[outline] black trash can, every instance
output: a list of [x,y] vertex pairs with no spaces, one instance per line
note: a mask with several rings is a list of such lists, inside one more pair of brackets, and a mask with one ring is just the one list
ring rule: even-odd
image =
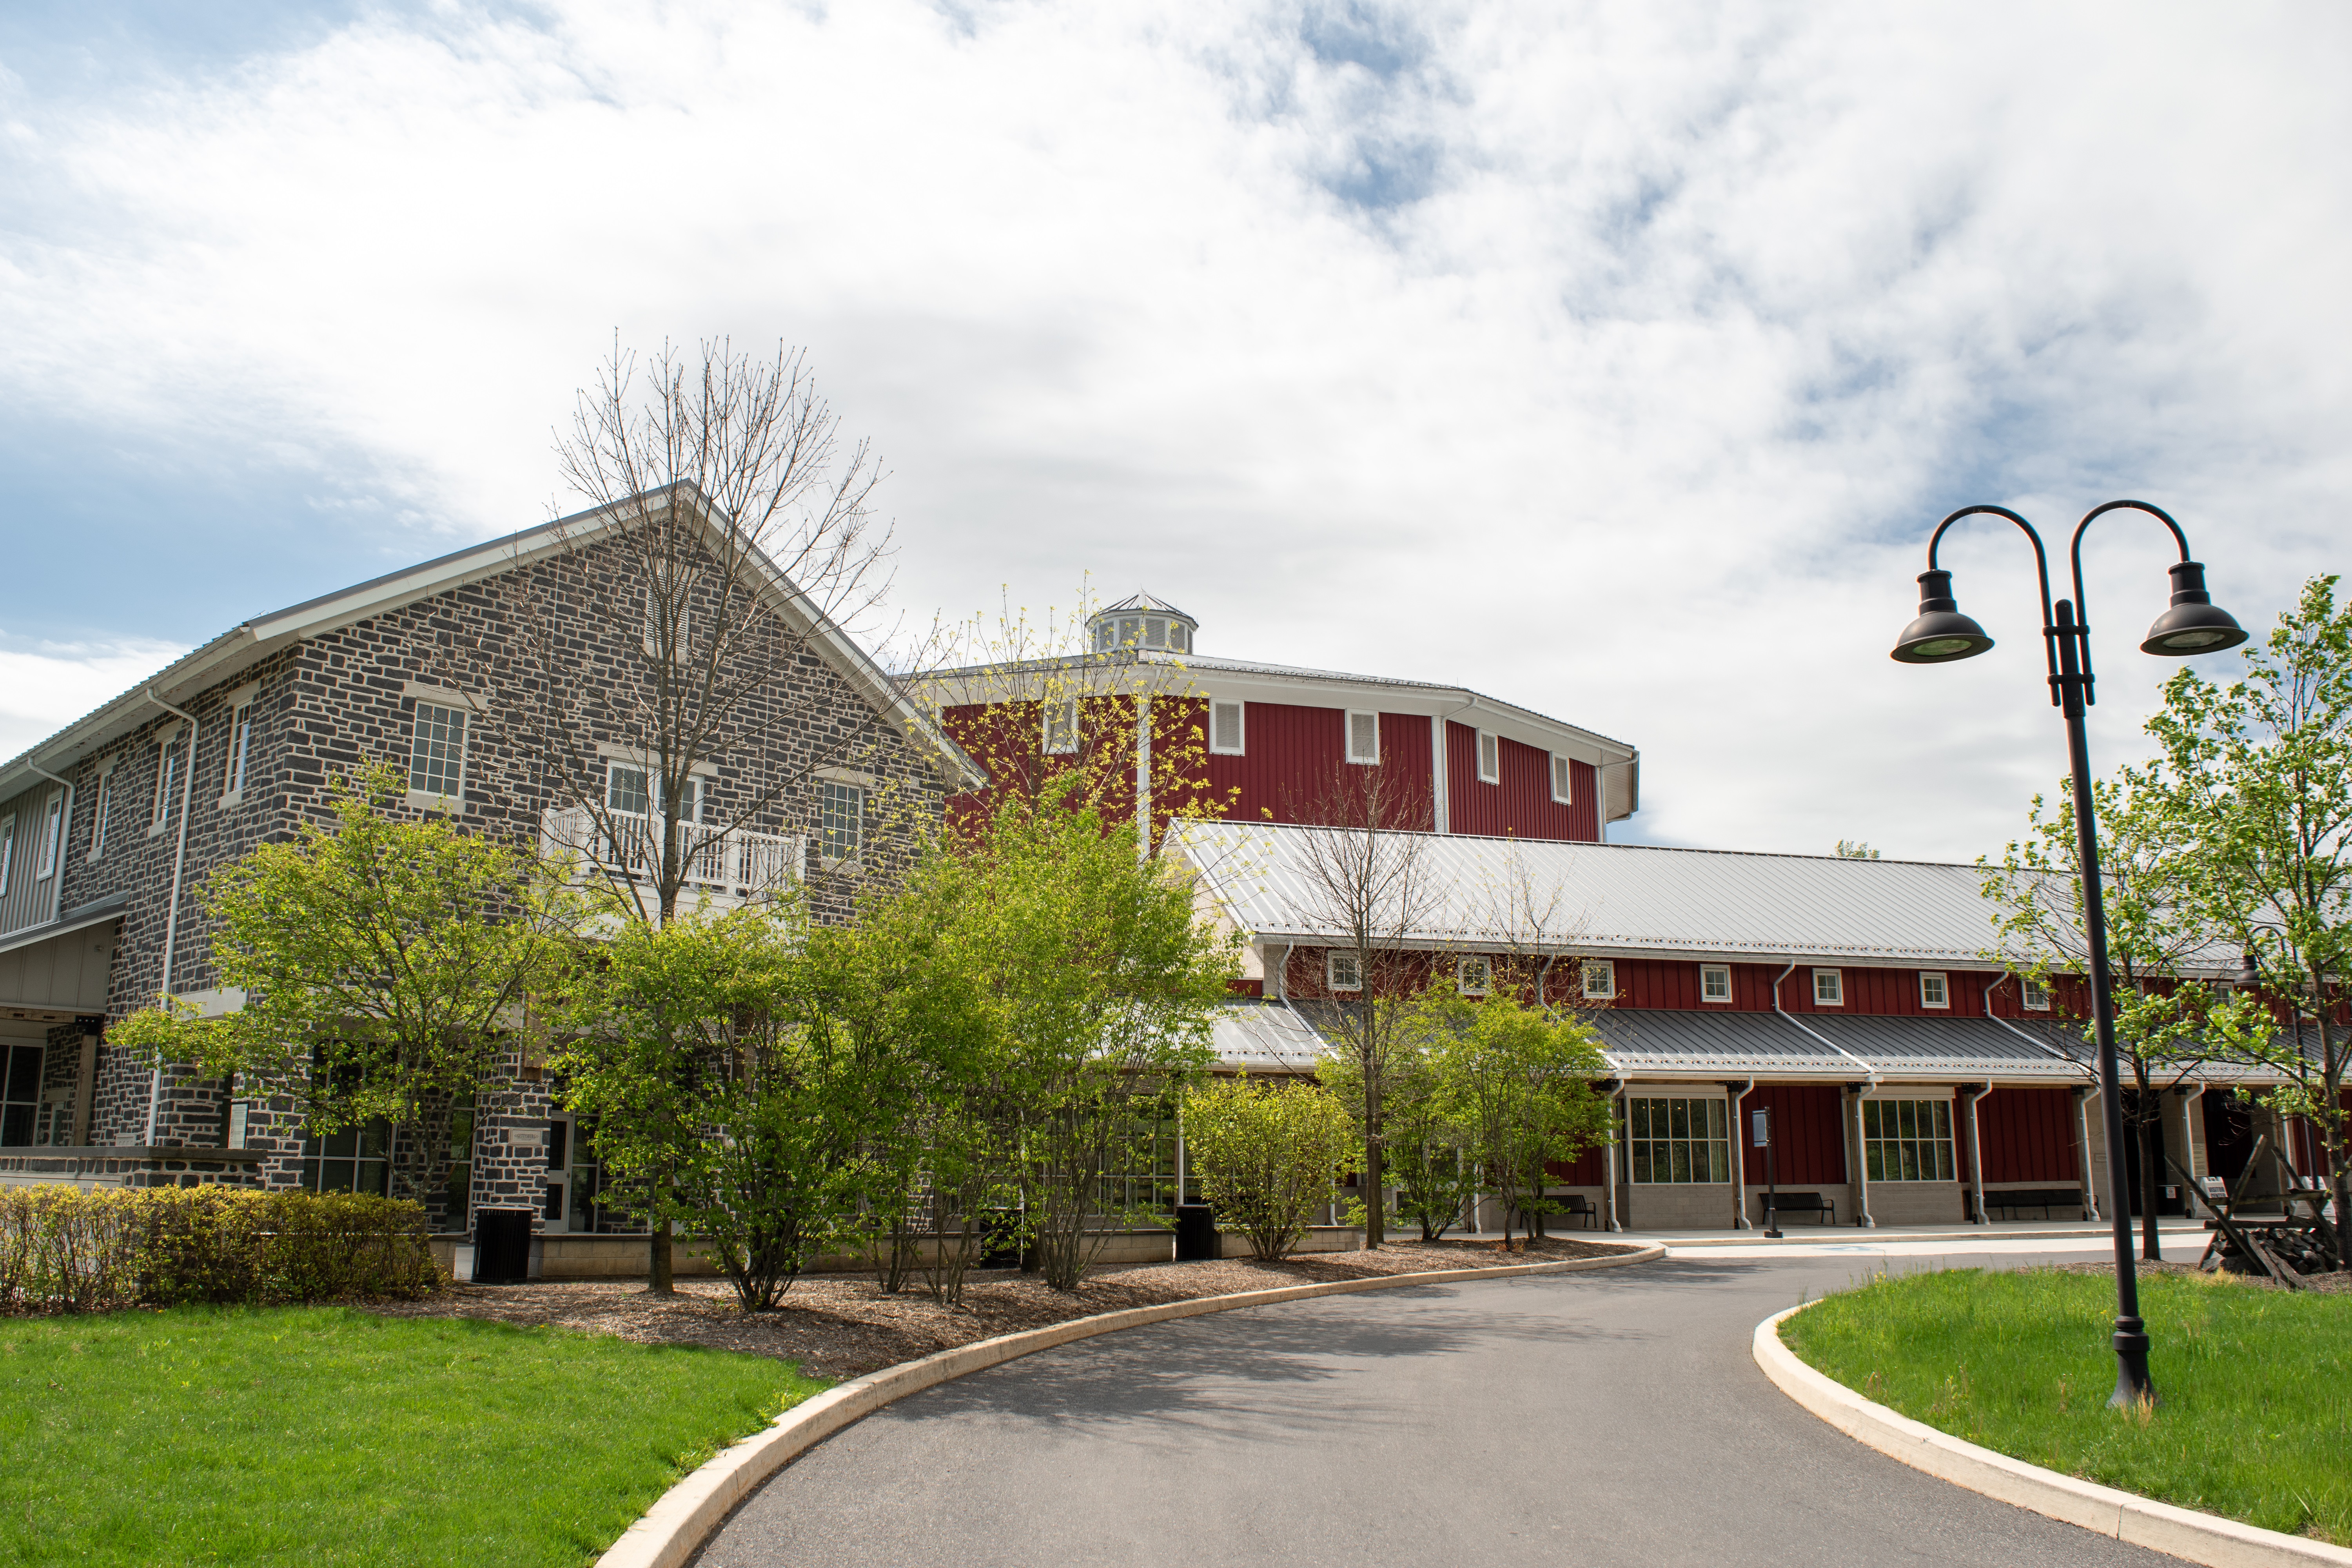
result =
[[1179,1205],[1177,1211],[1175,1255],[1178,1261],[1214,1260],[1221,1256],[1220,1239],[1211,1205],[1203,1204]]
[[534,1209],[520,1207],[484,1207],[477,1210],[476,1218],[473,1284],[520,1284],[527,1279]]

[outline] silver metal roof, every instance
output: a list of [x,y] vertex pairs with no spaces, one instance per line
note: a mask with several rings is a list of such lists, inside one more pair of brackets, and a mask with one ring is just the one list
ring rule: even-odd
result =
[[1220,1067],[1262,1071],[1312,1073],[1322,1057],[1321,1037],[1301,1016],[1281,1002],[1237,1001],[1220,1007],[1213,1024],[1213,1047]]
[[[1995,968],[1994,905],[1982,896],[1982,869],[1954,864],[1402,833],[1383,835],[1423,857],[1433,904],[1409,944],[1446,949],[1527,949],[1601,956],[1698,955],[1755,961],[1841,961],[1900,967]],[[1323,911],[1310,868],[1313,839],[1331,828],[1211,821],[1171,824],[1165,844],[1198,869],[1204,892],[1237,928],[1255,938],[1311,942],[1339,934]],[[1523,910],[1549,906],[1554,915],[1540,936]],[[2232,973],[2235,957],[2216,951],[2209,956],[2212,974]]]

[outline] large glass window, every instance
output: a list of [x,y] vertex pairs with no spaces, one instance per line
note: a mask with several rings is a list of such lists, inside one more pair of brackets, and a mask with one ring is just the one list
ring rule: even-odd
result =
[[856,785],[828,781],[822,784],[821,806],[821,853],[825,860],[838,862],[855,858],[862,846],[864,789]]
[[1957,1181],[1950,1101],[1937,1100],[1866,1100],[1863,1105],[1866,1173],[1871,1182]]
[[391,1124],[380,1119],[320,1136],[304,1140],[301,1185],[307,1190],[326,1193],[350,1192],[388,1196],[388,1171],[392,1140]]
[[416,705],[409,785],[412,792],[455,800],[462,799],[466,719],[464,710],[421,702]]
[[1729,1183],[1731,1174],[1727,1102],[1720,1099],[1638,1097],[1628,1100],[1628,1142],[1633,1181],[1638,1184]]
[[34,1143],[36,1121],[38,1111],[45,1050],[43,1047],[20,1045],[13,1047],[0,1047],[0,1146],[21,1147]]

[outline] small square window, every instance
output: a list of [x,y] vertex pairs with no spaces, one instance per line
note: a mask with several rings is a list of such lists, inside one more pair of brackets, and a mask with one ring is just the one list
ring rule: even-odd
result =
[[1923,971],[1919,975],[1920,1003],[1924,1008],[1948,1009],[1949,1000],[1946,973]]
[[1076,696],[1046,700],[1043,706],[1043,750],[1049,754],[1076,753],[1079,748],[1078,704]]
[[1813,1001],[1817,1006],[1838,1006],[1843,1005],[1842,971],[1835,969],[1815,969],[1813,973]]
[[1465,955],[1457,960],[1457,987],[1460,994],[1466,995],[1484,995],[1489,993],[1491,983],[1491,966],[1489,959],[1483,955]]
[[1719,1004],[1729,1003],[1732,999],[1731,975],[1728,965],[1702,965],[1701,977],[1701,998],[1703,1002]]
[[1379,714],[1375,711],[1350,710],[1346,713],[1347,737],[1347,762],[1359,764],[1377,764],[1381,759]]
[[1587,1000],[1607,1000],[1616,998],[1617,991],[1613,961],[1586,959],[1580,963],[1581,994]]
[[1212,703],[1212,728],[1210,750],[1213,753],[1240,755],[1245,752],[1245,705],[1239,701],[1217,701]]
[[1571,759],[1562,754],[1551,753],[1549,760],[1551,795],[1554,804],[1573,805],[1573,778]]
[[1492,732],[1480,731],[1476,734],[1477,756],[1477,778],[1482,783],[1499,784],[1499,737]]
[[1360,955],[1354,952],[1327,952],[1327,988],[1334,992],[1360,990],[1362,986]]
[[2051,996],[2047,986],[2042,983],[2029,978],[2021,979],[2023,1005],[2026,1009],[2035,1011],[2049,1011],[2051,1007]]

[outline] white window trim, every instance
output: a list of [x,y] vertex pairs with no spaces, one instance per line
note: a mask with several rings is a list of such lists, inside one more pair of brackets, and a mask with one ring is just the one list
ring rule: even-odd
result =
[[[1482,730],[1475,731],[1475,772],[1478,782],[1492,784],[1500,784],[1500,752],[1501,737],[1498,732]],[[1490,745],[1494,761],[1493,772],[1488,772],[1487,762]]]
[[98,784],[92,816],[92,843],[85,862],[92,865],[101,860],[106,846],[109,816],[114,805],[116,792],[111,781],[114,773],[122,760],[122,754],[119,752],[101,763],[97,769]]
[[170,796],[176,783],[177,763],[173,759],[173,752],[183,727],[176,721],[157,731],[157,775],[147,837],[155,837],[164,833],[169,826],[173,808]]
[[[1076,755],[1080,750],[1078,699],[1075,696],[1045,700],[1041,704],[1041,747],[1045,755]],[[1057,744],[1057,727],[1060,731]]]
[[[1353,952],[1326,951],[1326,989],[1332,992],[1359,991],[1363,989],[1360,955]],[[1343,963],[1354,964],[1357,971],[1355,977],[1351,982],[1344,982],[1339,978],[1339,966]]]
[[[259,686],[257,681],[230,692],[225,700],[226,741],[222,778],[223,787],[216,805],[224,809],[242,803],[247,765],[249,762],[250,733]],[[239,722],[240,714],[245,715],[242,727]]]
[[[860,865],[866,839],[867,797],[871,786],[853,782],[849,777],[824,777],[825,773],[841,773],[844,770],[820,770],[814,839],[821,868],[829,872]],[[856,790],[857,794],[857,816],[856,841],[846,855],[836,857],[825,853],[824,805],[824,785],[828,784]]]
[[[1615,1000],[1618,994],[1613,960],[1585,959],[1580,964],[1580,995],[1587,1000]],[[1593,981],[1597,977],[1601,981],[1602,989],[1593,989]]]
[[[1733,1002],[1730,967],[1727,964],[1702,964],[1701,969],[1701,983],[1699,998],[1703,1005],[1727,1005]],[[1724,994],[1717,996],[1708,994],[1707,983],[1708,976],[1720,973],[1724,982]]]
[[13,878],[13,863],[18,813],[12,813],[5,817],[0,817],[0,897],[5,897]]
[[69,826],[64,816],[67,792],[61,787],[51,790],[42,801],[37,817],[40,844],[35,881],[44,881],[55,876],[63,859],[64,840]]
[[1457,993],[1464,995],[1481,996],[1489,994],[1492,989],[1492,960],[1485,955],[1463,955],[1457,959]]
[[[1843,970],[1834,968],[1817,968],[1812,971],[1812,999],[1814,1006],[1840,1006],[1843,1005]],[[1822,992],[1822,976],[1832,976],[1833,995],[1824,1000]]]
[[[1869,1186],[1891,1185],[1910,1187],[1948,1186],[1965,1179],[1959,1175],[1960,1131],[1957,1100],[1952,1091],[1929,1089],[1898,1089],[1864,1093],[1864,1102],[1940,1102],[1948,1106],[1948,1136],[1941,1138],[1913,1139],[1908,1142],[1949,1144],[1955,1175],[1911,1178],[1883,1175],[1867,1177]],[[1866,1172],[1870,1143],[1885,1144],[1906,1142],[1898,1138],[1870,1137],[1865,1130],[1859,1140],[1864,1168]]]
[[[1950,1006],[1950,986],[1948,973],[1943,972],[1919,972],[1919,999],[1922,1008],[1948,1010]],[[1943,1000],[1931,1002],[1928,997],[1928,983],[1932,978],[1943,993]]]
[[[1343,713],[1343,742],[1347,763],[1357,765],[1380,765],[1381,734],[1378,710],[1345,710]],[[1356,720],[1368,717],[1371,721],[1373,747],[1371,756],[1358,755],[1355,744]]]
[[457,773],[455,791],[441,793],[408,788],[404,802],[409,807],[453,816],[462,815],[466,809],[466,788],[470,777],[471,748],[478,711],[470,702],[447,700],[436,691],[428,690],[416,695],[408,710],[411,722],[410,756],[402,772],[412,778],[415,770],[416,727],[421,708],[428,705],[461,713],[464,728],[457,756]]
[[1554,804],[1573,805],[1573,760],[1564,753],[1549,753],[1549,770],[1551,798]]
[[[1210,717],[1210,751],[1212,754],[1233,755],[1246,755],[1246,702],[1239,700],[1229,701],[1212,700]],[[1217,710],[1222,708],[1234,710],[1236,743],[1230,747],[1217,744]]]
[[[2020,985],[2021,1005],[2025,1010],[2040,1012],[2052,1011],[2052,994],[2049,987],[2021,977]],[[2035,999],[2038,993],[2039,1000]]]

